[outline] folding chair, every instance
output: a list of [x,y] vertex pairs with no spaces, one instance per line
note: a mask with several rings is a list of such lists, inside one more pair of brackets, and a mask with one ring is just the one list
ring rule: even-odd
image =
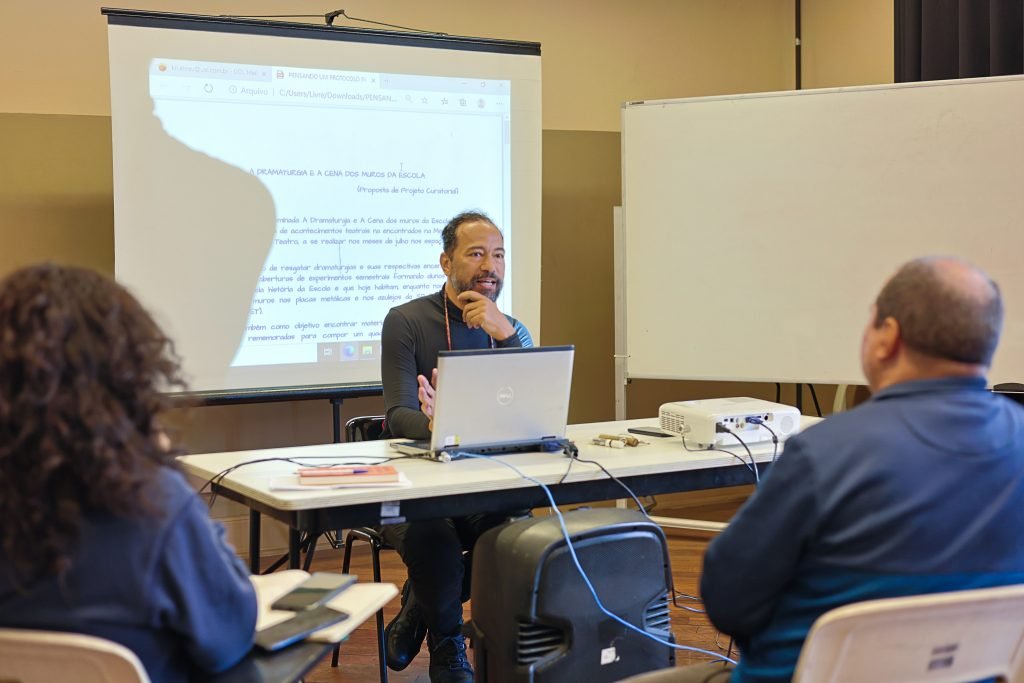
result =
[[55,681],[73,680],[77,683],[150,683],[150,679],[138,657],[126,647],[102,638],[74,633],[13,629],[0,629],[0,680],[21,683],[51,683]]
[[1024,681],[1024,585],[1009,586],[868,601],[844,606],[826,613],[815,622],[802,649],[793,681],[797,683],[960,683],[995,678],[1012,683]]

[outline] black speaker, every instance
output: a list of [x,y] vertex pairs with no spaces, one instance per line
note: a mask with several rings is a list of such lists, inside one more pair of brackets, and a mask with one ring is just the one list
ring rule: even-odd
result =
[[[473,551],[471,622],[465,626],[473,649],[477,683],[533,682],[548,683],[617,681],[631,675],[675,665],[674,650],[630,629],[601,612],[573,562],[556,516],[515,521],[482,534]],[[638,512],[612,507],[564,513],[565,523],[582,566],[607,610],[656,637],[674,643],[670,628],[669,599],[671,572],[666,541],[662,529]]]

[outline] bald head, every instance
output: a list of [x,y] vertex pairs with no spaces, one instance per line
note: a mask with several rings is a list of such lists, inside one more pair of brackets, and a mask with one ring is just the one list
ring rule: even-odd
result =
[[899,323],[900,335],[907,348],[930,357],[962,363],[989,366],[998,342],[1003,320],[1003,306],[999,288],[985,273],[963,261],[948,257],[927,257],[911,261],[902,266],[883,288],[876,301],[875,327],[879,327],[889,317]]

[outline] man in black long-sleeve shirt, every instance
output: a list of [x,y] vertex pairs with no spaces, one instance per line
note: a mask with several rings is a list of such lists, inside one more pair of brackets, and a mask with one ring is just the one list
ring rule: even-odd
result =
[[[439,262],[447,279],[441,291],[393,308],[385,319],[382,332],[382,377],[386,410],[385,436],[425,439],[430,436],[438,351],[449,350],[524,347],[532,346],[530,335],[521,323],[500,311],[495,302],[502,288],[505,264],[503,235],[488,217],[479,213],[462,213],[451,220],[442,231],[443,250]],[[472,672],[465,655],[465,642],[461,635],[463,584],[468,575],[462,552],[471,549],[479,535],[507,519],[508,514],[488,514],[384,526],[384,539],[398,550],[409,571],[400,614],[387,626],[387,665],[396,670],[404,669],[415,656],[429,630],[430,676],[432,683],[464,683],[472,681]]]

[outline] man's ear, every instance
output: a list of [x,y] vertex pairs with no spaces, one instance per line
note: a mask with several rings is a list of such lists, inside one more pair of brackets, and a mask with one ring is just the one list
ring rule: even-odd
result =
[[902,347],[902,332],[899,322],[894,318],[890,316],[885,318],[877,329],[875,353],[879,360],[891,360],[899,353]]
[[451,260],[449,256],[445,251],[440,254],[439,262],[442,270],[446,276],[450,276],[451,266]]

